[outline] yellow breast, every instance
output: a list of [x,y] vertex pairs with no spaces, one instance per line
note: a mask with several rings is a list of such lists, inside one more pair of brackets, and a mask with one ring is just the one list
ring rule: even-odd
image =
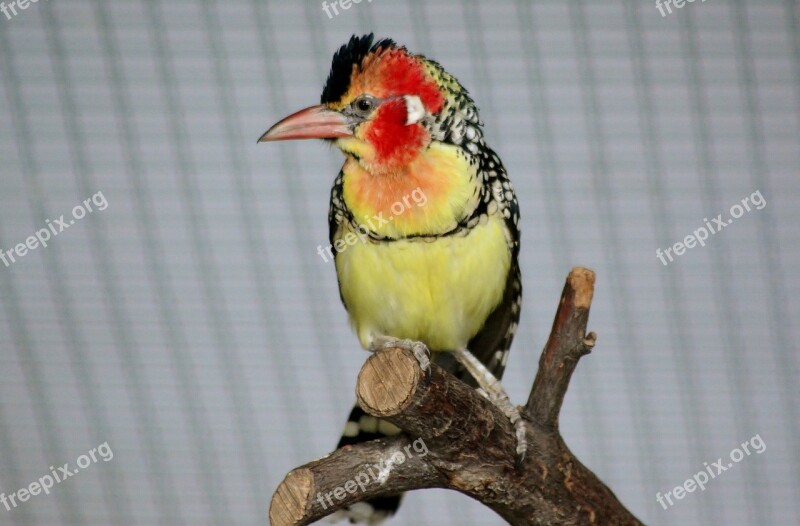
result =
[[449,236],[432,240],[405,240],[389,242],[357,242],[337,255],[336,264],[341,292],[353,326],[362,345],[367,348],[374,336],[383,335],[422,341],[433,350],[452,350],[465,347],[470,339],[482,328],[484,321],[501,300],[512,259],[507,245],[503,220],[497,216],[490,216],[487,220],[475,227],[466,236]]

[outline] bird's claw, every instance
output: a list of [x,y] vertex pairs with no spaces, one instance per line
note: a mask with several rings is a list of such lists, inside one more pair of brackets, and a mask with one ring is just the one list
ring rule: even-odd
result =
[[524,419],[520,418],[514,423],[517,446],[516,444],[516,457],[515,468],[518,473],[522,471],[527,452],[527,445],[526,424]]
[[515,470],[517,473],[521,473],[523,471],[525,456],[527,456],[523,453],[522,455],[518,455],[515,464]]

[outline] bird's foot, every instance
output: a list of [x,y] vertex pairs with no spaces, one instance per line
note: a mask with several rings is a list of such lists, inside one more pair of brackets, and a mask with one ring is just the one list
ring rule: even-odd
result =
[[526,424],[521,415],[520,409],[512,403],[504,388],[497,382],[495,390],[489,390],[481,389],[488,400],[492,402],[509,420],[514,427],[516,440],[516,456],[515,467],[518,472],[522,469],[527,452],[527,447]]
[[526,458],[528,444],[526,435],[527,431],[527,426],[524,419],[522,419],[518,408],[514,406],[516,412],[517,418],[516,422],[512,421],[515,427],[516,441],[517,441],[516,452],[517,456],[515,466],[517,472],[521,472]]
[[374,338],[369,347],[369,351],[374,352],[388,348],[399,348],[411,351],[417,360],[421,368],[425,373],[426,386],[430,384],[432,375],[430,355],[430,351],[424,343],[408,339],[402,339],[384,336]]
[[527,453],[526,422],[522,419],[519,408],[512,404],[509,396],[500,382],[482,362],[466,349],[462,349],[455,352],[455,357],[475,379],[479,386],[478,391],[497,407],[509,420],[514,427],[516,440],[516,459],[515,466],[518,472],[522,467]]

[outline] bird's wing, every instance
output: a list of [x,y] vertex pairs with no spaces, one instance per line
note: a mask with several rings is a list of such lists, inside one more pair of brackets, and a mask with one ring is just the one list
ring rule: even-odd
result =
[[520,269],[516,258],[514,258],[509,274],[502,301],[487,319],[482,329],[469,341],[468,348],[472,354],[488,367],[489,371],[499,380],[502,376],[504,371],[509,350],[517,329],[520,316],[522,293],[522,285]]

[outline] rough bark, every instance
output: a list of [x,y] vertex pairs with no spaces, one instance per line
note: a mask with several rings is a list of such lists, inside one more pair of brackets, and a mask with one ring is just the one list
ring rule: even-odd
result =
[[569,272],[549,338],[541,355],[537,374],[523,416],[527,422],[528,453],[520,469],[516,468],[514,429],[501,412],[482,395],[434,364],[429,383],[411,352],[401,349],[387,349],[371,355],[361,369],[357,384],[358,402],[367,413],[386,419],[403,430],[403,434],[390,438],[344,447],[321,459],[313,461],[290,472],[276,490],[268,513],[272,526],[306,525],[357,501],[398,492],[435,487],[453,489],[474,498],[501,515],[511,525],[589,525],[593,524],[642,525],[619,501],[611,490],[571,453],[558,431],[558,417],[569,382],[579,359],[593,350],[596,336],[586,331],[594,284],[594,272],[578,267]]

